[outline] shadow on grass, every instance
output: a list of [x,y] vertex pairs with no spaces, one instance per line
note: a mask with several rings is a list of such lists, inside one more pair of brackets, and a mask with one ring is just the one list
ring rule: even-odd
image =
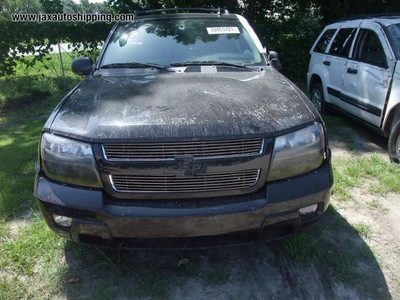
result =
[[64,285],[63,293],[69,299],[83,298],[110,299],[130,299],[134,298],[159,299],[210,299],[214,298],[225,299],[294,299],[374,298],[387,299],[391,298],[382,270],[374,254],[365,242],[341,215],[330,207],[328,211],[319,223],[289,238],[269,243],[259,243],[248,246],[205,250],[167,251],[129,251],[98,248],[80,245],[70,242],[66,244],[65,252],[67,267],[63,276]]
[[378,133],[360,124],[347,119],[339,115],[324,115],[323,118],[326,124],[328,133],[328,137],[331,147],[337,148],[338,150],[349,151],[349,150],[355,154],[378,153],[387,154],[387,139]]

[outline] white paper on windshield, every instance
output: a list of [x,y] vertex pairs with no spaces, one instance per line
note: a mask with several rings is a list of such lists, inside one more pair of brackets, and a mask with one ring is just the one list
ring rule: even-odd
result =
[[212,35],[213,34],[240,34],[239,28],[237,27],[207,27],[207,30],[208,34]]

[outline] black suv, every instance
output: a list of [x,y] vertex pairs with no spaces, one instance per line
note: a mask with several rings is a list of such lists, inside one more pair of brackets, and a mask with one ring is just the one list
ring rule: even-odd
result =
[[290,234],[318,219],[327,209],[333,181],[325,128],[319,114],[304,94],[274,68],[277,58],[269,59],[255,33],[243,17],[219,10],[195,11],[160,10],[138,14],[134,22],[115,24],[96,63],[89,58],[75,59],[72,70],[88,76],[66,96],[52,113],[44,127],[41,139],[35,194],[44,217],[49,226],[59,234],[74,241],[96,245],[133,248],[151,247],[164,248],[201,247],[251,242],[260,238],[271,239]]

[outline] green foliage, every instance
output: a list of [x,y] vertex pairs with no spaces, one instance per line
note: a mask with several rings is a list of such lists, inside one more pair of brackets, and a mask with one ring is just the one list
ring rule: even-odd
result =
[[[22,63],[18,63],[15,75],[0,79],[1,88],[0,95],[0,166],[0,181],[2,185],[0,192],[0,220],[19,214],[23,210],[29,209],[35,202],[32,191],[35,172],[34,163],[37,156],[37,147],[41,131],[47,115],[62,98],[69,89],[76,85],[81,78],[72,74],[71,70],[67,68],[65,82],[60,78],[60,62],[57,55],[46,56],[44,62],[38,62],[31,68],[27,70]],[[73,59],[65,52],[63,59],[68,65]]]
[[[107,0],[106,5],[113,13],[131,13],[141,9],[152,9],[178,7],[220,7],[229,9],[232,13],[241,13],[248,18],[267,47],[277,51],[280,55],[284,69],[284,73],[293,79],[304,78],[307,70],[310,49],[316,37],[324,25],[344,16],[368,13],[378,13],[400,11],[400,4],[394,0],[356,0],[352,1],[318,0],[311,1],[301,0],[276,1],[242,0],[243,5],[239,6],[237,0],[196,0],[192,1],[184,0]],[[49,53],[50,45],[62,41],[72,43],[75,49],[84,49],[85,55],[96,56],[98,52],[98,47],[111,29],[111,24],[97,23],[93,24],[77,23],[11,23],[10,18],[11,13],[60,12],[94,12],[107,13],[105,6],[101,4],[94,4],[84,0],[77,4],[71,0],[3,0],[0,4],[0,67],[0,76],[12,74],[17,61],[24,61],[29,68],[29,63],[24,60],[24,55],[34,52],[38,53],[34,60],[42,61],[44,56]],[[285,13],[278,19],[266,17],[272,12],[284,12],[290,10],[290,19],[284,19]],[[10,49],[14,50],[9,54]]]
[[[309,51],[315,40],[322,28],[321,21],[319,17],[308,11],[298,12],[286,20],[271,18],[266,19],[262,24],[259,24],[259,30],[262,34],[260,36],[263,41],[267,46],[269,50],[274,50],[278,52],[283,66],[283,70],[285,74],[292,78],[304,78],[307,71],[309,60]],[[292,29],[296,27],[296,31]]]
[[26,64],[19,62],[14,69],[15,74],[0,79],[0,112],[10,111],[16,108],[20,108],[27,104],[36,103],[36,105],[46,98],[50,95],[63,91],[67,87],[72,87],[81,78],[73,73],[70,68],[74,56],[68,53],[64,53],[62,58],[65,71],[65,79],[62,78],[61,65],[59,54],[52,54],[45,57],[42,62],[36,61],[34,56],[25,57],[24,60],[29,64],[33,64],[32,68],[26,68]]
[[4,19],[8,15],[12,13],[37,13],[41,11],[43,9],[42,6],[38,0],[1,0],[0,3],[0,20],[3,16]]
[[[0,3],[0,47],[0,77],[13,74],[18,61],[22,62],[28,67],[32,67],[38,61],[43,61],[45,56],[50,53],[51,45],[57,44],[57,42],[66,42],[71,44],[76,52],[83,49],[85,55],[89,55],[95,58],[99,51],[99,45],[106,39],[107,35],[111,28],[112,24],[102,23],[61,23],[63,22],[54,23],[12,22],[12,14],[45,12],[47,13],[54,12],[59,13],[63,11],[63,5],[61,0],[28,0],[5,0],[4,3]],[[108,11],[104,5],[87,3],[87,6],[75,6],[76,10],[93,13],[97,11],[104,13]],[[37,54],[32,58],[26,60],[25,55],[30,55],[33,53]],[[69,3],[69,9],[73,9],[74,6]]]
[[365,243],[357,243],[358,232],[339,215],[334,209],[330,208],[327,213],[329,220],[322,220],[325,226],[317,227],[310,227],[288,238],[272,242],[273,245],[282,258],[290,257],[290,262],[298,265],[304,267],[314,264],[325,269],[328,273],[335,274],[335,278],[340,282],[344,282],[355,285],[357,284],[370,291],[371,284],[375,278],[364,278],[357,268],[357,264],[369,264],[371,268],[374,263],[374,255]]
[[180,7],[185,8],[196,7],[194,8],[203,7],[208,8],[212,7],[219,8],[217,7],[226,8],[230,11],[235,12],[239,8],[236,0],[222,0],[218,1],[212,0],[166,0],[162,1],[158,0],[143,0],[139,1],[125,0],[107,0],[107,6],[113,11],[117,13],[131,13],[143,9],[156,9],[171,8]]
[[42,5],[43,9],[43,12],[48,13],[61,13],[63,10],[63,5],[61,1],[62,0],[39,0]]
[[[9,20],[0,20],[0,27],[5,30],[0,30],[0,41],[7,41],[5,42],[0,42],[0,76],[9,75],[13,74],[17,61],[21,61],[29,67],[33,66],[38,61],[42,61],[49,52],[51,46],[60,41],[71,43],[76,51],[83,47],[90,55],[95,56],[98,52],[98,48],[102,41],[104,41],[112,25],[105,23],[15,23]],[[34,52],[38,53],[34,58],[29,61],[25,60],[25,56]],[[14,50],[9,55],[10,48]]]
[[371,194],[380,195],[386,195],[389,193],[400,193],[400,187],[397,180],[400,178],[400,170],[398,166],[387,161],[375,154],[369,156],[364,156],[354,159],[343,159],[339,158],[334,160],[333,168],[335,180],[334,191],[334,197],[338,200],[353,200],[351,194],[351,188],[358,186],[362,186],[363,181],[364,182],[374,181],[366,187]]
[[[60,288],[59,276],[62,279],[63,268],[61,260],[63,253],[63,247],[65,241],[56,236],[47,226],[43,221],[35,217],[29,220],[18,223],[14,223],[12,233],[10,232],[5,236],[0,239],[0,300],[5,299],[30,299],[37,298],[39,294],[41,299],[46,299],[55,294]],[[0,228],[6,225],[0,224]]]
[[372,225],[364,223],[360,222],[362,223],[358,223],[353,226],[354,230],[362,237],[366,239],[371,237],[371,235],[373,231]]

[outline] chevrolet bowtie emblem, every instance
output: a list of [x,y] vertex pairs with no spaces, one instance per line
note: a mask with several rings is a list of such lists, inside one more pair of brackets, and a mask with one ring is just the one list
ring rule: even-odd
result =
[[204,163],[198,163],[193,161],[193,157],[189,156],[191,157],[181,157],[175,158],[175,161],[171,163],[168,163],[165,169],[164,173],[167,174],[172,174],[180,177],[183,176],[193,176],[197,174],[204,174],[206,170],[206,167]]

